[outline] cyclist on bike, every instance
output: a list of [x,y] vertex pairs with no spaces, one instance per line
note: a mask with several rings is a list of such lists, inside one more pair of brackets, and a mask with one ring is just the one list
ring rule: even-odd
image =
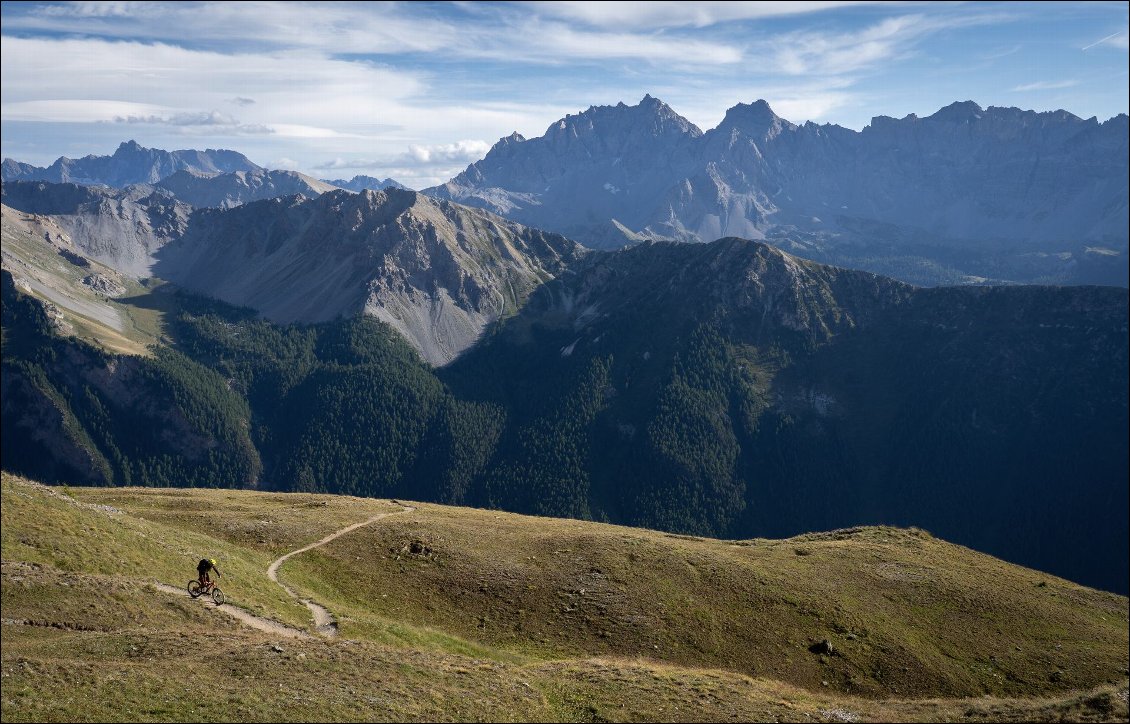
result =
[[207,589],[211,584],[209,573],[214,570],[218,578],[221,574],[216,566],[216,559],[201,559],[197,568],[199,576],[199,580],[201,587]]

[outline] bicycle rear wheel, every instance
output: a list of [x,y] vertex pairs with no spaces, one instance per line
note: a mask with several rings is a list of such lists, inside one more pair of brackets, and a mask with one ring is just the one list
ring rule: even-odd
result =
[[198,580],[193,579],[188,582],[187,591],[192,598],[198,598],[203,592]]
[[217,587],[213,587],[211,594],[212,599],[216,605],[223,605],[226,599],[224,594],[221,589]]

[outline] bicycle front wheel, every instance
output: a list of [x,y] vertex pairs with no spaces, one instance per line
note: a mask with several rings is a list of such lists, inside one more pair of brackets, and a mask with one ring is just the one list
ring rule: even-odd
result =
[[211,595],[212,599],[216,605],[223,605],[226,599],[224,593],[217,586],[212,589]]

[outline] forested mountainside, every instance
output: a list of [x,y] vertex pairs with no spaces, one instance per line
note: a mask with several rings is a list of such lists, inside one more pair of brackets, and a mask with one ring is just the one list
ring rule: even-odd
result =
[[425,366],[398,334],[375,318],[359,317],[311,325],[276,325],[246,311],[180,294],[165,326],[172,346],[148,358],[115,357],[50,335],[50,321],[6,279],[4,303],[4,466],[46,480],[109,484],[246,486],[409,498],[584,518],[726,537],[774,536],[874,522],[914,524],[975,548],[1093,585],[1125,592],[1127,564],[1127,291],[1122,289],[1045,287],[920,289],[877,276],[805,262],[760,243],[727,239],[707,245],[646,244],[613,254],[592,254],[534,292],[527,304],[452,365],[437,371]]

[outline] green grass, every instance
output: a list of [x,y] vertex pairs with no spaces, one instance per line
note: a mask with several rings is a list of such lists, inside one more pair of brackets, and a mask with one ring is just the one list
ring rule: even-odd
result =
[[[882,528],[780,541],[718,541],[603,525],[430,505],[391,516],[283,564],[282,579],[339,614],[342,635],[336,639],[291,640],[245,627],[208,604],[156,590],[150,582],[187,580],[202,550],[218,554],[229,600],[277,620],[304,626],[308,614],[265,577],[273,558],[375,514],[399,509],[382,500],[221,490],[51,489],[3,475],[1,713],[4,721],[332,720],[343,721],[720,721],[743,720],[826,721],[847,714],[866,720],[1126,720],[1127,601],[982,556],[914,531]],[[816,636],[832,639],[837,653],[822,657],[806,648]]]

